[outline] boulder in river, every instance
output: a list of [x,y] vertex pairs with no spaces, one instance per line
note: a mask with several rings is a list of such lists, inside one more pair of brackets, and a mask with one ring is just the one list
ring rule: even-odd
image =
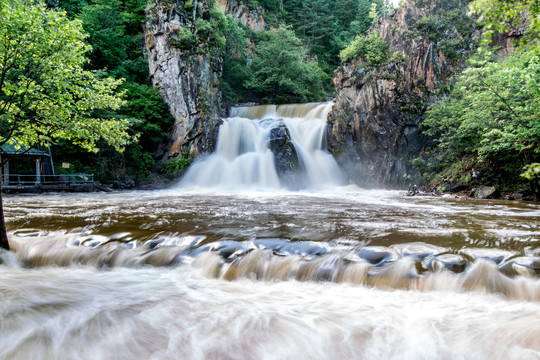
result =
[[379,266],[396,261],[399,258],[396,252],[390,248],[382,246],[367,246],[357,251],[357,256],[367,261],[372,265]]
[[280,125],[270,130],[268,142],[268,147],[274,155],[275,167],[280,179],[287,188],[296,189],[305,187],[305,179],[302,178],[301,165],[296,149],[292,141],[288,130],[285,124],[281,123]]
[[474,197],[480,199],[492,199],[497,198],[500,196],[500,192],[494,187],[490,186],[485,186],[483,185],[479,187],[474,191]]
[[431,271],[436,272],[442,271],[444,269],[449,270],[455,273],[460,273],[464,271],[468,263],[466,259],[460,255],[454,254],[445,254],[427,258],[421,263],[424,267]]

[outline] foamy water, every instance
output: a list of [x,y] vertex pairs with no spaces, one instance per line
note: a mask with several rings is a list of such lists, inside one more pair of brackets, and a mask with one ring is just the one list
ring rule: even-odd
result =
[[539,229],[540,205],[503,201],[406,197],[395,191],[368,191],[349,187],[317,192],[238,193],[168,191],[91,194],[7,195],[4,200],[13,253],[0,254],[0,359],[487,359],[540,359],[540,236]]

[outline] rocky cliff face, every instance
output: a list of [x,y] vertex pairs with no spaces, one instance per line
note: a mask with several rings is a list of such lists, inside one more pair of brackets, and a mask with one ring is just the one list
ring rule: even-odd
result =
[[264,30],[265,26],[264,15],[264,10],[260,7],[250,8],[240,1],[238,0],[219,0],[218,4],[225,13],[230,14],[235,18],[241,23],[246,26],[250,28],[251,30],[260,31]]
[[390,14],[385,14],[372,26],[371,33],[377,33],[388,45],[388,59],[380,66],[371,66],[360,57],[346,63],[337,70],[334,80],[337,92],[336,102],[329,119],[328,133],[329,147],[352,181],[363,186],[398,187],[410,183],[410,159],[421,152],[425,142],[420,130],[424,112],[428,103],[443,94],[452,75],[463,67],[463,61],[476,47],[476,42],[480,34],[473,21],[466,16],[467,3],[448,0],[426,0],[414,2],[409,0],[401,7]]
[[219,56],[219,51],[211,48],[210,41],[211,34],[204,34],[196,25],[211,18],[211,6],[209,0],[197,0],[190,2],[179,0],[157,0],[147,9],[145,36],[145,42],[152,84],[159,89],[170,108],[175,120],[166,149],[161,149],[164,159],[181,155],[204,153],[212,150],[217,136],[217,130],[221,122],[219,115],[221,111],[220,96],[217,89],[222,69],[222,60]]

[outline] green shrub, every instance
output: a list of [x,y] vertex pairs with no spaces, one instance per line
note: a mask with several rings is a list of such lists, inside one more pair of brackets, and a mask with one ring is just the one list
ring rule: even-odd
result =
[[177,33],[177,34],[176,38],[171,38],[171,45],[180,49],[185,50],[190,50],[196,44],[196,40],[194,35],[188,27],[181,27]]
[[453,40],[442,40],[438,45],[439,48],[446,57],[453,61],[457,61],[460,57],[457,50],[460,46],[458,42]]
[[203,39],[208,39],[214,31],[214,30],[211,23],[201,18],[196,19],[196,24],[197,32],[198,36]]
[[184,4],[184,9],[188,12],[192,11],[194,7],[194,5],[192,1],[186,1]]
[[176,178],[181,172],[185,170],[190,166],[193,161],[193,159],[189,157],[179,157],[170,159],[160,164],[157,170],[167,178],[170,179]]
[[383,38],[382,39],[378,33],[373,33],[363,36],[358,36],[352,41],[350,45],[340,52],[340,57],[343,62],[359,57],[369,65],[376,66],[383,64],[388,58],[388,45]]

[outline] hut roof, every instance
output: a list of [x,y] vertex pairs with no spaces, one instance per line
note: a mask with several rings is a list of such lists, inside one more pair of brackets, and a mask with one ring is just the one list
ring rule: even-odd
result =
[[24,155],[33,156],[50,156],[49,149],[45,148],[40,149],[35,147],[29,148],[16,143],[6,143],[0,146],[0,151],[5,154],[15,155],[19,155],[24,156]]

